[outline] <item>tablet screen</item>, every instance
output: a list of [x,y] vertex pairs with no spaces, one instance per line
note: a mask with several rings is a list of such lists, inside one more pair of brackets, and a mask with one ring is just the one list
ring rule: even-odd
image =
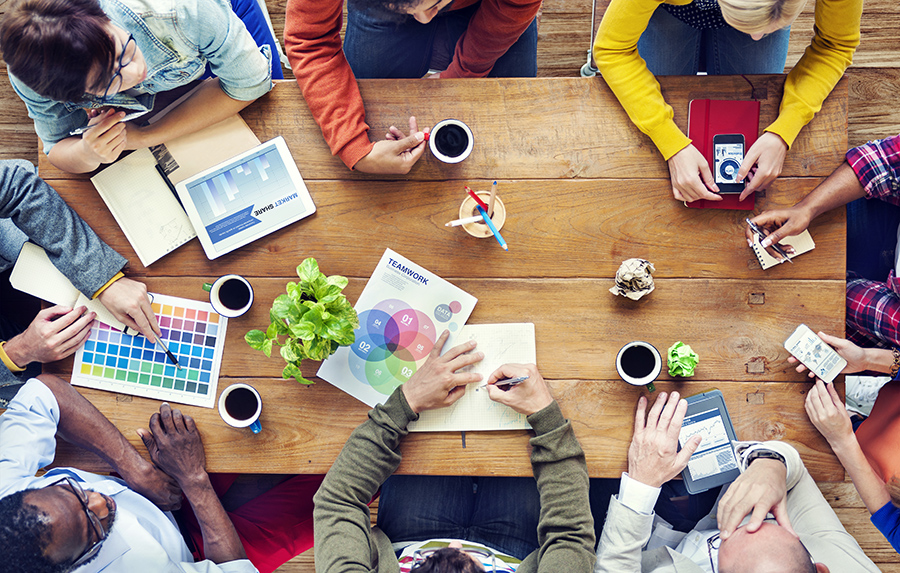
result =
[[702,440],[697,450],[691,457],[687,468],[690,473],[691,479],[695,481],[738,468],[737,461],[722,417],[718,409],[711,409],[685,417],[679,436],[679,440],[682,445],[695,435],[700,435]]

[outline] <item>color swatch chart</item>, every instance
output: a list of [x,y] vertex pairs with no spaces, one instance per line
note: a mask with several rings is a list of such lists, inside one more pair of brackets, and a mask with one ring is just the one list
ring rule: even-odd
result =
[[179,403],[212,408],[215,404],[216,392],[226,332],[227,319],[214,312],[209,303],[158,294],[154,294],[152,305],[162,332],[161,338],[183,368],[178,369],[167,357],[161,347],[140,335],[132,336],[98,321],[94,322],[89,337],[76,354],[71,384],[81,386]]

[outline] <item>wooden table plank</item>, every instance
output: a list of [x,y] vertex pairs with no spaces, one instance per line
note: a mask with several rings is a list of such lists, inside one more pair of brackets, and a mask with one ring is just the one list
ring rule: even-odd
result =
[[[262,432],[258,435],[226,426],[215,410],[192,407],[182,408],[195,418],[203,436],[208,471],[233,471],[235,467],[253,468],[254,473],[326,473],[354,427],[365,420],[368,407],[327,383],[320,383],[310,387],[272,379],[248,378],[231,380],[253,384],[263,397]],[[723,391],[739,439],[782,439],[797,446],[811,475],[818,481],[842,481],[844,471],[825,442],[808,421],[802,403],[810,384],[762,382],[746,383],[689,381],[657,383],[658,390],[677,390],[688,396],[716,387]],[[549,383],[586,452],[589,471],[593,477],[616,477],[625,469],[634,408],[641,390],[617,380],[554,380]],[[463,449],[459,433],[443,432],[410,434],[402,443],[404,460],[397,472],[438,475],[531,475],[528,440],[530,434],[526,431],[468,432]],[[157,401],[85,389],[80,389],[126,436],[143,453],[135,429],[146,426],[149,416],[159,408]],[[99,459],[68,444],[60,443],[56,461],[95,471],[106,469]]]
[[[509,214],[502,232],[511,249],[505,254],[492,238],[477,240],[458,228],[444,227],[445,222],[458,217],[458,207],[465,195],[459,182],[425,182],[399,187],[395,182],[311,181],[308,186],[319,210],[315,215],[211,262],[205,257],[197,239],[148,268],[143,268],[112,216],[88,181],[56,181],[53,186],[108,244],[134,262],[128,272],[133,276],[219,276],[221,269],[250,276],[291,276],[296,265],[309,255],[317,258],[328,273],[367,278],[387,246],[442,276],[474,278],[488,274],[510,278],[613,278],[622,260],[638,256],[654,262],[658,278],[701,278],[722,277],[752,280],[813,279],[844,280],[845,214],[840,208],[818,217],[810,229],[818,247],[795,262],[762,272],[744,237],[746,211],[688,209],[666,196],[668,180],[591,180],[500,180],[499,193]],[[793,205],[822,181],[818,178],[781,178],[758,204],[757,211]],[[488,189],[489,180],[469,181],[477,189]],[[472,264],[476,255],[483,264]]]
[[[787,364],[787,353],[782,344],[798,323],[805,323],[815,330],[843,334],[844,314],[822,312],[844,297],[845,281],[769,281],[693,279],[660,279],[654,292],[638,302],[609,294],[612,279],[545,279],[541,280],[457,279],[451,282],[480,299],[469,323],[535,322],[538,363],[544,376],[549,379],[616,379],[615,355],[624,344],[636,339],[652,343],[663,352],[678,339],[692,346],[701,359],[696,376],[699,380],[766,381],[795,381],[804,379]],[[252,279],[256,303],[246,315],[229,321],[222,370],[224,377],[262,376],[279,378],[284,365],[279,355],[269,359],[248,347],[242,337],[252,328],[265,329],[269,323],[268,311],[272,300],[284,290],[285,279]],[[147,287],[152,291],[204,301],[201,277],[149,278]],[[353,279],[345,292],[354,303],[367,280]],[[71,359],[47,366],[47,371],[67,376],[71,371]],[[302,369],[309,376],[314,375],[319,363],[311,362]]]
[[[359,81],[373,138],[380,138],[390,125],[406,126],[407,117],[416,114],[420,126],[429,126],[447,117],[459,118],[472,128],[476,141],[471,157],[459,164],[446,166],[427,153],[407,176],[396,176],[392,179],[411,180],[618,178],[668,178],[667,166],[650,140],[633,125],[604,81],[597,78],[484,79],[426,81],[412,80],[363,80]],[[284,81],[241,113],[262,141],[284,135],[305,179],[384,179],[388,177],[349,172],[340,160],[332,156],[294,81]],[[827,176],[841,163],[846,146],[847,78],[841,80],[788,154],[782,171],[785,176]],[[674,103],[675,122],[686,131],[688,102],[696,98],[741,99],[751,98],[751,83],[762,95],[760,126],[764,128],[776,118],[783,87],[784,75],[756,76],[660,77],[659,81],[667,100]],[[40,166],[42,177],[53,180],[74,178],[57,170],[42,156]]]

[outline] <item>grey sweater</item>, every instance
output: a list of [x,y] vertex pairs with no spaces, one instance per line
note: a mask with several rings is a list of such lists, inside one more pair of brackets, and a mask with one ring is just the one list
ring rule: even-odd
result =
[[[371,528],[367,504],[383,482],[395,471],[401,461],[400,442],[408,432],[407,424],[419,417],[410,408],[399,387],[383,405],[376,406],[369,414],[369,419],[354,430],[314,498],[315,563],[317,572],[342,573],[354,571],[398,573],[399,566],[389,539],[379,528]],[[588,497],[588,477],[584,455],[568,420],[564,419],[556,401],[527,419],[537,435],[530,440],[532,448],[531,461],[541,500],[541,512],[538,527],[539,548],[524,559],[517,571],[527,573],[540,571],[574,573],[591,571],[595,560],[593,524]]]

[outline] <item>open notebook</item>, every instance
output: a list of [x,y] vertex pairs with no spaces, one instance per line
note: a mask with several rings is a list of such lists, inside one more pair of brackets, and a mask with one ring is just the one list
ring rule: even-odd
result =
[[[815,244],[808,230],[804,230],[800,235],[788,237],[778,242],[780,246],[791,245],[794,249],[794,253],[789,254],[787,258],[792,259],[815,248]],[[763,270],[779,265],[780,261],[769,254],[761,245],[758,235],[754,235],[754,243],[752,248]]]
[[52,303],[73,308],[82,305],[95,312],[97,320],[120,330],[125,330],[125,324],[116,319],[108,309],[97,299],[91,300],[82,293],[54,266],[43,248],[32,243],[25,243],[16,262],[10,277],[10,283],[18,290]]
[[485,358],[468,369],[482,375],[482,381],[468,387],[464,396],[450,407],[422,412],[418,420],[409,425],[409,431],[470,431],[530,429],[525,415],[518,413],[506,406],[490,400],[487,389],[481,388],[491,373],[505,363],[536,363],[535,331],[533,323],[510,323],[505,324],[481,324],[464,326],[455,342],[459,344],[468,340],[477,340],[477,350],[485,353]]

